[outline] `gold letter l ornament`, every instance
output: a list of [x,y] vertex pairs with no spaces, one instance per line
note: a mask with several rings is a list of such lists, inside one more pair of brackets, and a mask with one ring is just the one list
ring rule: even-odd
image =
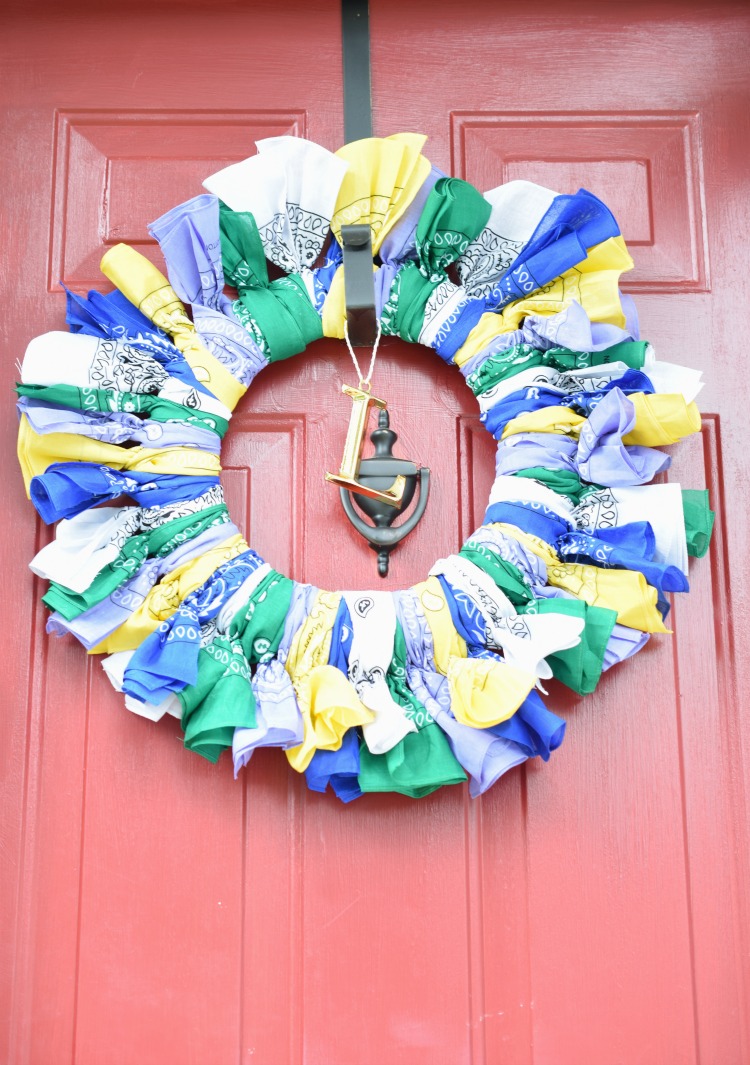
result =
[[341,391],[352,399],[353,407],[346,439],[339,474],[325,473],[326,480],[353,492],[394,505],[401,502],[405,486],[405,478],[400,475],[396,477],[391,488],[383,492],[362,485],[357,480],[366,431],[371,407],[387,409],[386,402],[359,388],[343,385]]

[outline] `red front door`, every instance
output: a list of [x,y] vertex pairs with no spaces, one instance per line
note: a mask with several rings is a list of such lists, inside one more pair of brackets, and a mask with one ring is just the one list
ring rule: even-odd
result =
[[[744,105],[749,21],[743,5],[642,7],[473,4],[469,13],[439,0],[409,5],[371,0],[375,132],[420,129],[431,161],[485,189],[519,176],[566,192],[584,184],[613,207],[638,265],[625,287],[636,294],[644,333],[664,359],[705,369],[704,435],[677,448],[670,476],[688,487],[709,487],[718,518],[712,554],[691,566],[691,593],[675,605],[672,637],[655,637],[641,655],[607,675],[595,695],[579,700],[553,685],[549,704],[568,718],[568,738],[549,763],[513,771],[479,802],[453,787],[421,801],[369,796],[347,808],[309,791],[277,752],[261,752],[237,783],[227,761],[215,767],[182,750],[178,724],[135,719],[78,645],[45,636],[40,587],[25,567],[44,536],[13,472],[15,426],[9,409],[4,428],[9,477],[3,544],[8,640],[3,738],[7,874],[0,882],[7,929],[2,948],[8,1007],[0,1057],[17,1065],[222,1065],[226,1062],[323,1065],[736,1065],[749,1060],[747,970],[746,741],[741,729],[744,678],[736,668],[733,619],[748,595],[738,576],[747,553],[741,486],[747,484],[741,370],[747,280],[738,267],[748,232],[742,185],[749,142]],[[249,153],[258,137],[293,131],[335,149],[342,139],[338,5],[98,11],[76,5],[13,18],[6,28],[6,288],[4,370],[8,390],[28,338],[64,323],[58,277],[77,290],[104,286],[96,265],[106,245],[125,239],[158,259],[144,224],[199,189],[202,176]],[[349,412],[339,386],[354,374],[343,344],[322,340],[301,357],[265,370],[239,408],[224,449],[224,482],[233,514],[259,552],[290,576],[332,588],[401,587],[423,578],[435,559],[455,549],[481,518],[493,472],[492,451],[462,378],[429,352],[388,339],[381,348],[373,389],[389,401],[401,454],[433,468],[433,489],[425,520],[394,556],[387,583],[376,577],[374,555],[351,529],[322,473],[338,464]]]

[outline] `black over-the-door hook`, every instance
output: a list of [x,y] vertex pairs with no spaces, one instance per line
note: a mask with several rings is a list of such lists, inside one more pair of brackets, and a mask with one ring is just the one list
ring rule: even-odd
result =
[[377,332],[371,229],[369,224],[354,224],[341,226],[347,327],[349,339],[353,346],[371,346],[375,343]]

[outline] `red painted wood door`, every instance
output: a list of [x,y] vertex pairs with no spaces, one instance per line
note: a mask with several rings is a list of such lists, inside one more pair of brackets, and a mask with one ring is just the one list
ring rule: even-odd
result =
[[[17,1065],[222,1065],[226,1062],[305,1065],[727,1065],[748,1061],[747,747],[740,716],[749,706],[733,618],[749,601],[741,570],[747,556],[742,358],[748,283],[739,263],[748,239],[746,199],[748,15],[743,5],[511,5],[371,0],[375,131],[415,128],[429,134],[428,157],[485,189],[520,175],[565,192],[583,184],[612,204],[637,261],[628,289],[636,293],[644,331],[663,358],[705,368],[704,436],[677,449],[671,476],[692,487],[709,486],[719,519],[712,553],[691,570],[692,592],[674,607],[674,632],[607,676],[595,696],[579,701],[555,686],[550,703],[569,719],[567,740],[548,765],[514,771],[477,803],[458,787],[420,801],[370,796],[348,808],[308,792],[279,755],[260,753],[241,780],[182,751],[177,723],[151,724],[131,716],[78,646],[47,639],[28,560],[43,536],[13,471],[14,424],[8,407],[2,432],[9,466],[3,541],[7,653],[2,738],[3,776],[3,1023],[0,1057]],[[296,3],[277,11],[253,3],[203,12],[184,5],[101,12],[92,6],[6,16],[3,378],[8,389],[28,337],[63,323],[58,277],[80,290],[100,283],[96,263],[106,244],[126,239],[153,255],[144,223],[197,190],[201,175],[248,152],[257,136],[292,130],[336,148],[342,131],[338,6]],[[351,532],[321,474],[337,463],[349,410],[337,390],[352,373],[341,344],[322,340],[304,356],[266,371],[242,405],[226,443],[224,480],[232,508],[258,550],[289,574],[332,588],[375,585],[374,555]],[[432,466],[435,485],[425,521],[394,558],[389,587],[407,586],[461,541],[481,515],[492,475],[492,454],[461,379],[427,352],[388,340],[377,365],[374,390],[389,399],[403,454]]]

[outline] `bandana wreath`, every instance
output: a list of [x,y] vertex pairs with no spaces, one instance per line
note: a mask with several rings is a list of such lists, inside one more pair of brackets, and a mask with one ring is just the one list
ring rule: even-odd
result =
[[[185,746],[213,761],[231,747],[236,775],[259,746],[280,746],[311,788],[350,801],[365,792],[399,792],[415,798],[468,778],[471,795],[481,794],[509,769],[537,756],[546,760],[563,739],[565,723],[542,703],[543,681],[554,676],[578,693],[592,693],[602,672],[640,650],[652,634],[667,632],[668,592],[687,591],[688,556],[706,553],[713,521],[706,492],[649,482],[671,462],[658,448],[699,430],[700,372],[660,361],[639,335],[635,308],[618,290],[619,275],[633,265],[612,212],[589,192],[561,195],[526,181],[512,181],[482,195],[465,181],[445,176],[422,155],[423,136],[400,134],[350,143],[334,154],[302,138],[278,137],[257,142],[258,154],[205,179],[206,192],[176,207],[149,226],[165,257],[169,281],[134,249],[120,243],[105,254],[100,267],[116,291],[67,296],[67,332],[50,332],[30,341],[21,369],[18,452],[28,494],[45,523],[59,522],[55,538],[32,559],[31,571],[49,580],[47,632],[74,635],[90,653],[107,653],[102,666],[130,709],[155,721],[169,713],[181,719]],[[483,524],[456,553],[438,561],[421,584],[396,592],[326,592],[282,576],[250,548],[228,514],[219,479],[219,451],[234,407],[265,364],[295,355],[317,338],[345,336],[341,225],[368,222],[375,256],[376,309],[383,333],[428,346],[464,375],[497,446],[496,474]]]

